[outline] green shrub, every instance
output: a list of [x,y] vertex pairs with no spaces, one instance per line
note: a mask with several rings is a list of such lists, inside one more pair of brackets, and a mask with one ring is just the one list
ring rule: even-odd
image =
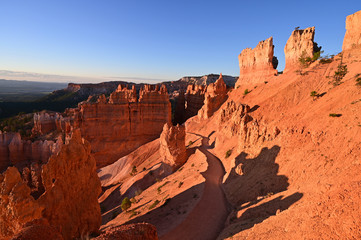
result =
[[331,63],[333,60],[334,55],[326,55],[322,57],[321,56],[320,63],[323,64]]
[[356,84],[357,86],[361,86],[361,77],[360,77],[356,79]]
[[191,146],[193,143],[193,141],[189,141],[188,145]]
[[348,72],[347,67],[347,65],[340,64],[335,72],[334,73],[334,77],[333,75],[334,80],[333,85],[335,85],[336,86],[341,84],[341,81],[347,73]]
[[247,89],[245,89],[244,94],[245,95],[249,94],[251,92]]
[[122,201],[121,205],[121,209],[124,211],[126,211],[130,208],[132,203],[131,202],[128,197],[125,197]]
[[183,182],[179,182],[178,187],[178,188],[182,188],[181,187],[183,184]]
[[343,114],[330,113],[329,116],[332,117],[341,117],[342,115]]
[[232,149],[230,149],[226,152],[225,157],[226,158],[230,157],[232,153]]
[[310,95],[310,96],[314,97],[319,95],[318,94],[316,91],[312,91]]
[[341,84],[342,83],[341,81],[347,73],[348,72],[347,65],[342,64],[343,56],[341,53],[340,58],[341,58],[340,63],[337,68],[338,69],[334,72],[333,79],[333,85],[336,86]]
[[136,165],[135,167],[134,165],[130,174],[132,176],[136,175],[137,171]]
[[321,58],[321,53],[322,55],[323,51],[320,51],[314,52],[312,57],[308,56],[306,56],[306,52],[304,51],[303,51],[300,58],[299,57],[299,62],[302,68],[306,68],[307,67],[312,63]]
[[161,188],[170,182],[171,181],[166,181],[166,182],[157,188],[158,194],[162,193],[161,192]]
[[149,210],[153,209],[155,207],[159,204],[160,201],[159,200],[155,200],[152,205],[149,206]]

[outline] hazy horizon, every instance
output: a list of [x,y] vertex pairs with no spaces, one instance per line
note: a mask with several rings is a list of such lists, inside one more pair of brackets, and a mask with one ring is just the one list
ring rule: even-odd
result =
[[305,28],[316,26],[315,40],[327,54],[336,54],[341,51],[345,28],[345,17],[361,9],[361,3],[357,1],[349,1],[343,5],[332,4],[328,1],[305,1],[301,3],[294,3],[286,1],[271,2],[209,1],[185,1],[180,3],[165,1],[154,2],[142,1],[109,1],[105,2],[89,1],[68,1],[54,2],[42,1],[30,2],[24,0],[1,3],[3,13],[0,17],[0,28],[3,36],[0,40],[0,49],[2,53],[0,59],[0,79],[12,74],[14,80],[77,82],[130,81],[151,83],[176,80],[184,76],[200,76],[212,73],[221,73],[233,76],[239,76],[237,55],[245,48],[253,48],[261,41],[273,36],[275,48],[275,55],[279,61],[278,71],[283,71],[285,63],[283,48],[295,27]]

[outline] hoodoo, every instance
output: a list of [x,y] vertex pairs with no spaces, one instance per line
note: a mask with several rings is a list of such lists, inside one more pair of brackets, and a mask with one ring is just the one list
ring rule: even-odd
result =
[[273,36],[267,39],[258,43],[258,44],[254,49],[248,48],[244,49],[238,57],[240,70],[240,75],[238,80],[235,87],[245,84],[256,84],[264,81],[265,78],[272,76],[277,75],[277,69],[278,61],[276,57],[274,57],[274,53]]
[[299,59],[302,57],[306,58],[307,57],[313,57],[314,52],[320,51],[320,49],[314,41],[315,27],[310,27],[305,29],[295,29],[292,33],[288,40],[284,49],[286,62],[284,72],[290,71],[290,70],[299,68],[300,64]]
[[215,83],[211,83],[207,88],[205,96],[205,99],[203,107],[199,110],[198,115],[199,119],[207,119],[212,116],[214,112],[218,110],[221,105],[225,102],[228,96],[227,95],[227,87],[222,77],[221,73],[219,78]]

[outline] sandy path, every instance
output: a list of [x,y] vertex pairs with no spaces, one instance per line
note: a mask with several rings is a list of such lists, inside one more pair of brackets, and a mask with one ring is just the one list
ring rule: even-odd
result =
[[207,150],[209,147],[208,138],[203,137],[202,141],[202,145],[199,149],[207,158],[208,166],[207,170],[201,174],[205,177],[205,185],[203,194],[200,200],[193,210],[181,224],[163,236],[160,237],[161,240],[185,240],[190,239],[194,240],[211,239],[216,239],[221,230],[223,229],[225,221],[229,213],[227,209],[228,203],[221,187],[222,179],[225,172],[222,163],[212,154]]

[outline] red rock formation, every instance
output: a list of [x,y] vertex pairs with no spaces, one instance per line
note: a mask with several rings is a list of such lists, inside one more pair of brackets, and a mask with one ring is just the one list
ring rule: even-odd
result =
[[185,126],[182,125],[172,126],[169,124],[164,124],[163,131],[160,137],[160,154],[163,159],[162,161],[176,169],[183,165],[186,162],[187,158],[185,143]]
[[104,233],[95,239],[96,240],[113,240],[117,239],[128,240],[158,240],[157,232],[155,226],[152,225],[148,223],[135,223],[137,224],[133,224],[123,225],[119,227],[112,228],[108,230]]
[[2,174],[0,174],[0,238],[7,238],[20,231],[25,224],[35,219],[41,219],[41,213],[44,207],[39,204],[30,194],[31,191],[27,184],[22,181],[21,176],[18,170],[14,167],[10,167]]
[[202,107],[204,103],[206,87],[202,85],[196,85],[192,84],[194,85],[188,85],[187,90],[185,96],[185,119],[195,116]]
[[288,40],[284,49],[286,61],[286,65],[284,71],[285,72],[296,69],[300,69],[300,63],[299,61],[300,57],[313,57],[314,52],[318,50],[317,45],[314,41],[315,27],[311,27],[301,30],[294,30]]
[[198,113],[198,117],[201,119],[207,119],[212,116],[214,112],[218,110],[221,105],[225,102],[228,96],[227,95],[227,89],[226,85],[223,80],[222,75],[221,73],[220,76],[218,80],[214,83],[212,83],[208,86],[206,91],[204,104],[203,106]]
[[52,153],[56,152],[58,149],[58,144],[56,144],[52,141],[36,141],[34,142],[22,140],[19,133],[4,133],[0,135],[0,172],[6,169],[9,165],[14,165],[21,169],[25,166],[29,165],[32,162],[45,163]]
[[51,132],[57,129],[56,124],[56,120],[58,117],[58,113],[54,112],[40,111],[42,112],[35,113],[34,116],[34,122],[33,133],[44,134],[46,134]]
[[230,137],[238,135],[240,132],[240,125],[242,121],[243,118],[248,118],[250,117],[245,117],[250,111],[250,107],[247,105],[239,103],[238,104],[232,100],[232,101],[227,102],[221,110],[219,121],[220,131],[221,131]]
[[42,179],[45,190],[45,192],[38,200],[41,205],[45,208],[42,214],[44,218],[48,219],[49,223],[60,231],[65,239],[71,239],[92,232],[98,231],[101,222],[100,209],[97,199],[101,191],[100,181],[96,172],[96,166],[94,158],[90,154],[90,144],[81,138],[80,131],[74,131],[71,139],[69,143],[62,146],[61,151],[57,154],[51,156],[47,164],[43,165],[42,175]]
[[62,115],[58,114],[55,123],[58,131],[62,132],[68,135],[73,129],[80,128],[82,135],[91,145],[92,153],[96,160],[99,168],[110,164],[122,157],[128,154],[140,146],[159,137],[164,124],[171,122],[171,108],[166,87],[164,85],[160,87],[156,86],[145,85],[139,92],[139,99],[137,96],[136,88],[128,89],[120,85],[107,99],[104,95],[90,97],[87,101],[80,103],[76,109],[69,109]]
[[274,56],[274,51],[273,38],[271,37],[267,39],[258,43],[258,44],[254,49],[248,48],[244,49],[238,57],[240,70],[240,76],[236,84],[236,87],[244,84],[264,82],[264,78],[272,76],[277,75],[277,71],[275,68],[277,67],[278,61]]
[[344,38],[343,43],[342,49],[344,54],[344,57],[348,58],[353,57],[357,57],[355,56],[361,57],[361,11],[359,11],[355,13],[346,17],[346,33]]
[[[101,191],[100,181],[96,173],[96,167],[94,158],[90,154],[90,145],[81,138],[79,130],[73,132],[72,136],[68,144],[62,145],[59,153],[55,153],[40,167],[32,166],[27,171],[24,167],[24,174],[22,177],[16,167],[9,167],[0,177],[0,237],[9,237],[17,233],[28,223],[38,219],[47,222],[58,230],[65,239],[72,239],[89,233],[98,231],[101,220],[99,204],[97,198]],[[35,186],[37,184],[38,189],[40,185],[44,188],[34,200],[32,190],[28,185]],[[38,176],[41,171],[41,177]]]

